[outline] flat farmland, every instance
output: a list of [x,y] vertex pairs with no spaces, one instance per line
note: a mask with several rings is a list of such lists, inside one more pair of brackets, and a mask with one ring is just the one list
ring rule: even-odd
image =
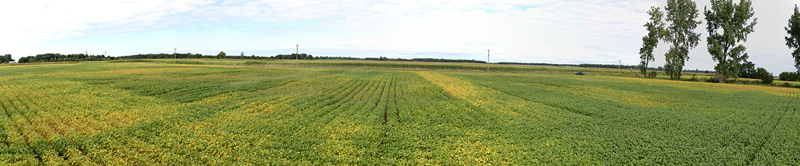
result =
[[[142,62],[45,64],[0,66],[0,164],[91,165],[318,165],[322,164],[377,165],[674,165],[800,165],[800,89],[752,85],[723,84],[595,75],[577,76],[569,73],[574,68],[523,69],[532,71],[544,70],[560,72],[481,72],[471,70],[482,66],[469,64],[461,70],[445,70],[448,66],[435,70],[425,70],[424,65],[440,65],[435,63],[393,69],[366,65],[357,68],[349,62],[328,61],[319,66],[295,68],[288,60],[276,66],[266,62],[255,65],[234,65],[248,62],[208,61],[212,64],[181,64]],[[615,73],[604,69],[599,73]]]

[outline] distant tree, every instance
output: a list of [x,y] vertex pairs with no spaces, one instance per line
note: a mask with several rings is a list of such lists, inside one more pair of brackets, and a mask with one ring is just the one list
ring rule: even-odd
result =
[[800,73],[796,72],[783,72],[779,74],[779,79],[785,81],[796,81],[800,80]]
[[800,11],[797,5],[795,5],[794,12],[789,20],[788,27],[784,27],[786,31],[789,36],[785,37],[786,45],[791,49],[795,49],[792,53],[794,60],[796,69],[800,72]]
[[779,74],[779,80],[786,81],[791,81],[789,77],[789,72],[783,72]]
[[655,60],[653,55],[653,51],[658,45],[659,39],[663,38],[665,30],[663,20],[662,22],[663,13],[658,7],[652,6],[650,11],[646,12],[650,15],[650,22],[648,22],[643,26],[648,30],[648,34],[642,38],[643,43],[642,47],[639,52],[641,61],[639,68],[643,76],[647,77],[647,68],[650,62]]
[[240,57],[240,59],[244,59],[245,57],[245,53],[243,52],[241,52]]
[[758,79],[761,79],[763,84],[769,84],[773,82],[774,76],[765,69],[760,67],[758,67],[756,72],[758,76]]
[[701,21],[695,21],[699,14],[699,10],[697,10],[695,1],[689,0],[668,0],[667,5],[665,8],[666,14],[666,21],[670,23],[666,30],[665,40],[672,44],[672,45],[666,54],[666,63],[664,67],[667,75],[669,75],[671,79],[680,79],[681,73],[686,62],[689,58],[689,50],[697,46],[700,39],[700,34],[693,31]]
[[226,53],[222,51],[219,53],[218,53],[217,57],[220,59],[225,59],[226,57]]
[[800,72],[789,72],[789,78],[786,80],[791,81],[800,81]]
[[739,73],[738,73],[740,78],[756,78],[756,70],[755,66],[752,62],[746,61],[748,62],[743,63],[741,67],[739,69]]
[[718,82],[723,84],[725,79],[730,77],[738,79],[739,73],[739,69],[743,63],[747,61],[748,55],[745,51],[746,47],[740,44],[740,42],[746,42],[748,34],[754,32],[754,27],[757,23],[757,17],[748,23],[754,14],[752,6],[752,1],[748,0],[740,0],[739,4],[735,4],[732,0],[711,0],[711,11],[704,7],[704,13],[709,34],[707,41],[708,51],[711,55],[713,60],[719,63],[715,66]]
[[0,64],[10,62],[9,58],[10,59],[11,59],[10,56],[10,54],[6,54],[2,56],[0,56]]

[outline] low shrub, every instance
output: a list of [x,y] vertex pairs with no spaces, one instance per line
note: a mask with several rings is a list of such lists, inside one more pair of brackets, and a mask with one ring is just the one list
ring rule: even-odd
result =
[[650,71],[647,75],[646,77],[649,78],[656,78],[657,74],[657,72],[655,71]]
[[766,84],[770,84],[773,82],[774,78],[771,73],[769,73],[766,69],[762,68],[757,68],[756,75],[758,78],[762,80],[762,83]]

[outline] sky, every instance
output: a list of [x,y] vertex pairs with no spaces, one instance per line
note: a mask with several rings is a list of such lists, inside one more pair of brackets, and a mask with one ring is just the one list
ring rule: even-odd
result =
[[[44,53],[72,53],[107,54],[113,56],[153,53],[172,53],[176,47],[178,52],[187,53],[216,54],[223,51],[230,55],[238,55],[243,52],[247,55],[268,56],[293,53],[299,43],[299,52],[320,56],[469,59],[486,60],[488,49],[492,62],[516,62],[577,64],[583,63],[636,65],[640,62],[638,51],[647,32],[643,26],[649,18],[646,12],[652,6],[666,6],[666,0],[428,0],[421,1],[407,0],[370,1],[366,0],[104,0],[75,0],[67,1],[23,0],[25,1],[0,1],[0,54],[12,54],[13,59]],[[751,62],[775,74],[785,71],[796,71],[790,49],[784,45],[785,29],[794,7],[800,0],[754,0],[755,17],[759,20],[745,44]],[[715,64],[706,48],[706,25],[701,23],[695,31],[702,33],[700,44],[690,52],[690,58],[684,69],[712,70]],[[650,66],[664,66],[664,54],[670,45],[662,42],[654,53],[657,60]],[[709,0],[696,1],[701,14]],[[698,20],[704,20],[702,13]]]

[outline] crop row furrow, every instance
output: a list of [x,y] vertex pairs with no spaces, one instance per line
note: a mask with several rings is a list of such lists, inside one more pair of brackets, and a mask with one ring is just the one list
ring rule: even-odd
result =
[[755,151],[749,154],[749,158],[747,162],[747,165],[751,165],[751,164],[754,160],[755,159],[757,154],[761,153],[762,150],[765,144],[770,141],[770,140],[774,134],[773,132],[778,128],[778,126],[790,110],[795,111],[790,108],[791,107],[787,107],[783,110],[774,114],[778,114],[780,115],[774,115],[770,120],[775,118],[775,116],[777,116],[777,120],[774,120],[774,123],[768,127],[770,128],[765,133],[763,137],[756,146]]

